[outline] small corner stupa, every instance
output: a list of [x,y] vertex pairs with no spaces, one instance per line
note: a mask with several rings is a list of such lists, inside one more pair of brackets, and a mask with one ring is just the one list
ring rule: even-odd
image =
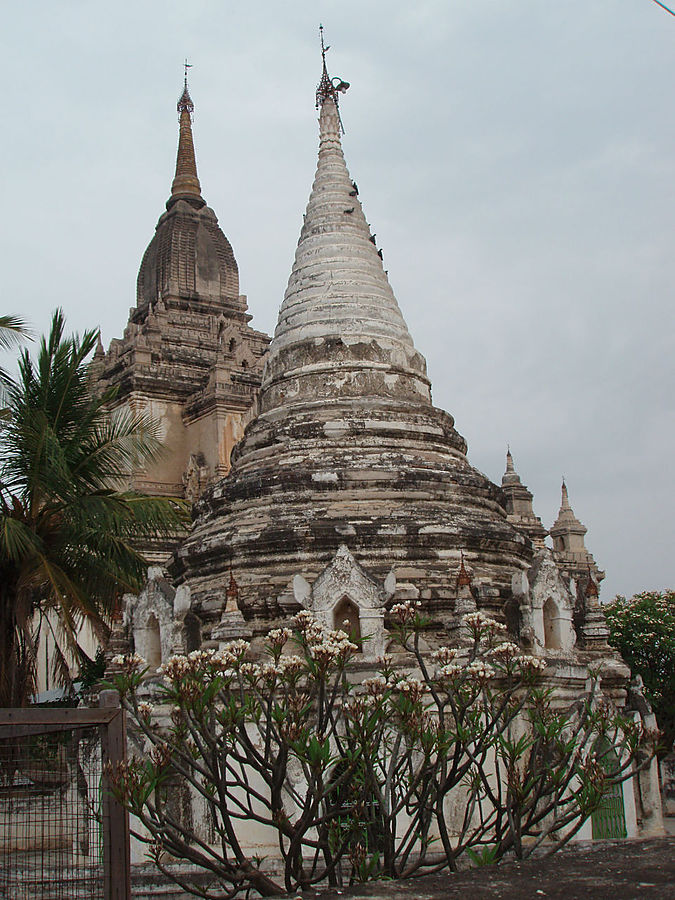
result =
[[509,521],[523,532],[531,539],[534,546],[540,549],[545,548],[545,539],[548,534],[540,519],[533,511],[533,495],[522,482],[514,467],[513,457],[508,447],[506,459],[506,469],[502,479],[502,487],[506,500],[506,507]]
[[592,554],[585,547],[585,536],[588,530],[578,519],[570,506],[567,486],[563,478],[561,490],[561,506],[556,520],[550,530],[550,534],[553,541],[553,553],[559,567],[568,577],[584,584],[588,581],[592,581],[591,591],[595,590],[597,595],[598,586],[605,576],[605,572],[599,569]]

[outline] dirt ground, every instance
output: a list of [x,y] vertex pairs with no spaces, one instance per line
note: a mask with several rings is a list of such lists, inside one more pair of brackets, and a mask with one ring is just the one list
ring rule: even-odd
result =
[[565,848],[547,859],[538,858],[520,863],[514,862],[452,874],[430,876],[399,882],[379,882],[367,886],[336,891],[318,891],[314,896],[323,900],[351,899],[358,900],[472,900],[587,900],[675,900],[675,837],[639,841],[613,841],[586,843]]

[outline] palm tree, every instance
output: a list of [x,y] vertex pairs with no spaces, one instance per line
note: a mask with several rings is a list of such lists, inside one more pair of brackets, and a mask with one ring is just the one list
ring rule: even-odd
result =
[[[28,332],[24,321],[16,316],[8,315],[0,315],[0,350],[7,350],[13,347],[20,342],[23,337],[27,336]],[[8,381],[9,377],[6,371],[0,367],[0,388]]]
[[42,338],[35,363],[26,349],[20,354],[18,377],[6,382],[7,416],[0,434],[0,707],[24,705],[35,688],[37,644],[41,625],[47,620],[58,623],[56,662],[65,678],[68,667],[61,647],[80,655],[77,635],[83,621],[88,621],[99,638],[105,638],[113,609],[123,592],[139,590],[148,563],[136,548],[140,539],[161,535],[174,535],[186,526],[187,512],[183,502],[145,496],[121,489],[132,470],[158,457],[161,450],[154,423],[142,415],[108,413],[115,392],[93,393],[86,360],[97,344],[98,331],[88,331],[81,337],[65,337],[63,312],[56,310],[48,338]]

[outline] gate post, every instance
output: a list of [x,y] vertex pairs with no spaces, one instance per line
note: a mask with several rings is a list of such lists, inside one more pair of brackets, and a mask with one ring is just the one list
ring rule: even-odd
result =
[[101,730],[102,758],[104,762],[102,789],[103,826],[104,830],[104,872],[105,888],[104,895],[107,900],[131,900],[130,873],[130,845],[128,812],[117,800],[112,792],[109,770],[126,759],[126,726],[125,711],[119,707],[119,696],[115,690],[105,690],[100,693],[99,706],[105,708],[117,708],[118,712]]

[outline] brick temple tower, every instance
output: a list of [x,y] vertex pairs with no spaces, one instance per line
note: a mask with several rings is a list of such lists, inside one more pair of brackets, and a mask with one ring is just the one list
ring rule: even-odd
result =
[[231,245],[219,226],[216,215],[203,199],[196,164],[192,130],[193,104],[186,79],[177,107],[180,125],[176,168],[169,199],[141,262],[137,283],[136,306],[131,309],[123,338],[113,340],[107,353],[100,347],[94,363],[101,385],[117,387],[115,406],[148,413],[161,424],[161,437],[169,452],[162,461],[145,471],[133,472],[130,486],[148,493],[197,499],[207,485],[229,472],[231,447],[243,436],[244,426],[255,412],[268,336],[251,328],[246,297],[240,294],[238,268]]

